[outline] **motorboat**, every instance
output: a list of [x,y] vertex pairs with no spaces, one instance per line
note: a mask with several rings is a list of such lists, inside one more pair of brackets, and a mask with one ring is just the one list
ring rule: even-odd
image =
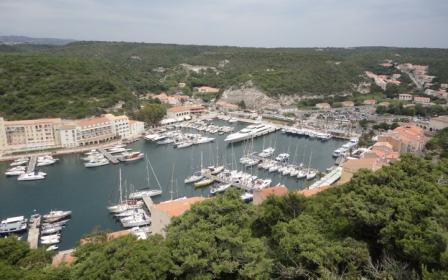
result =
[[158,146],[159,145],[169,144],[174,143],[174,139],[172,138],[167,138],[165,139],[157,142]]
[[273,172],[274,172],[278,171],[281,166],[275,163],[273,163],[272,166],[269,167],[268,171],[272,173]]
[[104,158],[100,158],[102,159],[92,160],[83,164],[87,168],[97,167],[107,165],[110,163],[108,159]]
[[11,167],[23,165],[27,164],[29,162],[29,158],[21,158],[14,160],[10,165]]
[[62,231],[62,226],[57,226],[59,227],[53,227],[42,229],[40,233],[42,235],[49,235],[57,233],[61,231]]
[[278,155],[275,159],[275,160],[280,162],[284,162],[288,160],[290,155],[287,153],[282,153]]
[[297,177],[298,179],[302,179],[307,177],[307,172],[304,170],[302,169],[298,171]]
[[123,227],[130,228],[148,225],[151,223],[150,217],[145,213],[141,214],[140,214],[127,217],[120,219],[121,224],[122,222]]
[[61,226],[62,227],[66,225],[69,221],[71,219],[65,219],[67,220],[62,220],[55,222],[44,222],[41,227],[41,228],[45,229],[46,228],[57,227]]
[[28,225],[27,224],[27,219],[23,216],[16,216],[18,217],[13,217],[5,219],[0,222],[0,235],[2,235],[14,233],[18,233],[26,230]]
[[204,177],[200,171],[199,171],[197,172],[196,172],[191,176],[185,179],[184,182],[186,184],[192,183],[196,182],[200,180]]
[[162,190],[158,189],[143,189],[129,194],[129,199],[141,199],[146,196],[151,197],[156,196],[162,194]]
[[224,184],[219,186],[218,186],[210,189],[210,193],[213,194],[219,193],[223,192],[232,186],[232,184]]
[[144,153],[136,151],[137,152],[125,153],[124,153],[122,158],[119,160],[126,162],[131,162],[139,160],[144,158]]
[[48,251],[54,251],[58,249],[58,246],[56,245],[52,245],[50,246],[45,250]]
[[51,165],[57,162],[58,159],[56,159],[51,156],[47,155],[48,156],[39,156],[37,159],[36,166],[38,166],[38,167]]
[[112,213],[118,213],[123,212],[127,210],[133,209],[142,208],[143,204],[143,202],[142,201],[128,200],[128,201],[108,207],[108,210]]
[[204,179],[193,184],[197,188],[205,187],[213,183],[215,181],[212,179],[206,179],[208,178]]
[[196,144],[202,144],[212,142],[216,139],[215,138],[209,137],[202,137],[204,136],[200,137],[193,142]]
[[144,213],[144,210],[140,208],[136,208],[138,209],[131,209],[118,213],[114,214],[115,217],[120,218],[131,216]]
[[274,154],[275,150],[273,147],[268,147],[270,148],[267,148],[263,150],[257,155],[264,158],[266,158],[272,156]]
[[189,147],[193,145],[193,142],[189,141],[184,141],[186,142],[182,142],[176,145],[178,146],[175,147],[180,148],[185,148]]
[[261,190],[262,189],[269,187],[272,182],[272,180],[270,179],[256,179],[253,183],[253,189]]
[[43,215],[43,217],[44,221],[50,223],[58,221],[71,216],[72,212],[73,211],[69,211],[55,210],[56,211],[51,211],[47,214]]
[[6,176],[19,176],[25,173],[26,171],[26,167],[24,166],[16,166],[7,170],[5,173]]
[[39,171],[33,171],[35,172],[24,173],[20,175],[17,179],[19,181],[25,181],[40,180],[45,179],[46,173]]

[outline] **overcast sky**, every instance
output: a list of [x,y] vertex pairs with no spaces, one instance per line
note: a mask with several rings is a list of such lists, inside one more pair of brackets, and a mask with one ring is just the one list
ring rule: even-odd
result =
[[268,47],[325,47],[376,46],[425,47],[448,47],[448,0],[256,0],[14,0],[0,0],[0,35],[22,35],[36,37],[51,37],[87,40],[125,41],[191,44],[224,45]]

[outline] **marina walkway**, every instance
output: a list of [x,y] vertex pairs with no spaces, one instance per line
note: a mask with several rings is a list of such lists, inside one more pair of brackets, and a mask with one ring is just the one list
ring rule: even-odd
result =
[[30,227],[27,240],[29,244],[31,249],[36,249],[38,246],[39,237],[40,229],[41,217],[40,217],[33,219],[33,222]]
[[31,156],[29,161],[28,164],[27,169],[27,173],[35,172],[34,171],[36,166],[37,160],[37,156]]
[[101,149],[97,149],[99,150],[101,154],[103,154],[105,158],[107,158],[110,162],[114,164],[118,164],[119,162],[120,161],[116,157],[112,155],[103,148],[99,148]]
[[148,210],[149,212],[151,208],[150,207],[154,204],[150,196],[143,196],[142,198],[144,203],[146,206]]

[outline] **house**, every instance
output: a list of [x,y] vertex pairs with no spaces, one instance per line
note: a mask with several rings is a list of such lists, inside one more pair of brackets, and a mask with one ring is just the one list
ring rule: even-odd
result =
[[411,101],[413,100],[413,96],[410,94],[399,94],[399,100],[402,101]]
[[342,104],[341,105],[344,107],[354,107],[354,102],[352,101],[344,101],[340,103]]
[[219,88],[215,88],[207,86],[203,86],[199,87],[196,87],[194,88],[197,92],[202,93],[207,93],[214,94],[219,93],[220,89]]
[[374,105],[376,104],[376,100],[374,99],[367,99],[369,100],[364,100],[363,103],[365,105]]
[[239,110],[239,106],[235,104],[230,103],[223,101],[219,100],[221,101],[216,102],[216,108],[220,110],[221,111],[226,111],[224,112],[233,111]]
[[318,109],[321,110],[330,110],[331,108],[330,104],[328,103],[318,103],[314,106]]
[[174,95],[170,96],[165,93],[161,93],[158,95],[156,95],[153,97],[159,99],[161,103],[172,105],[180,105],[190,100],[190,97],[186,95]]
[[152,224],[151,223],[152,233],[155,234],[159,234],[165,236],[166,232],[165,231],[166,227],[170,224],[172,218],[177,217],[181,215],[190,209],[192,205],[198,202],[205,200],[205,198],[201,197],[192,197],[188,198],[184,197],[175,200],[171,200],[159,203],[160,204],[153,204],[150,208]]
[[200,105],[184,105],[182,106],[176,106],[168,109],[167,112],[167,117],[173,119],[187,119],[191,118],[192,115],[195,115],[200,114],[205,112],[205,110],[204,106]]
[[424,104],[429,104],[431,100],[430,99],[429,97],[416,96],[414,97],[414,101],[415,103]]
[[288,189],[286,186],[282,185],[278,185],[273,187],[261,189],[262,190],[256,190],[253,194],[253,203],[254,205],[258,205],[260,204],[270,196],[283,196],[287,194],[288,193]]
[[379,158],[375,157],[364,157],[366,158],[356,159],[349,159],[345,162],[342,164],[343,169],[341,177],[337,183],[335,184],[340,185],[348,182],[351,180],[355,173],[362,169],[365,169],[375,171],[381,168],[384,164]]
[[425,145],[428,140],[424,133],[423,129],[414,124],[407,124],[396,128],[383,134],[378,136],[378,142],[387,142],[391,144],[394,151],[401,153],[420,153],[423,149]]
[[380,160],[383,164],[387,164],[394,161],[398,160],[400,155],[399,152],[394,151],[393,148],[392,144],[391,144],[387,142],[376,142],[371,148],[369,152],[364,153],[363,158],[376,158]]

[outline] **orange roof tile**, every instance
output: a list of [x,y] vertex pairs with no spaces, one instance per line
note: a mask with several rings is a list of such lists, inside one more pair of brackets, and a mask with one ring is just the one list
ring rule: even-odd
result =
[[297,192],[307,197],[312,196],[327,189],[331,187],[332,186],[323,186],[319,188],[309,189],[300,190]]
[[174,200],[162,202],[161,203],[152,205],[151,208],[154,208],[161,211],[166,212],[169,216],[174,217],[180,216],[181,215],[185,212],[190,209],[193,204],[205,200],[205,198],[201,197],[192,197],[188,198],[182,198]]
[[75,257],[71,254],[73,254],[73,250],[67,250],[65,251],[61,251],[53,257],[52,261],[52,265],[53,267],[57,267],[61,265],[62,264],[66,264],[70,265],[71,264],[75,261]]

